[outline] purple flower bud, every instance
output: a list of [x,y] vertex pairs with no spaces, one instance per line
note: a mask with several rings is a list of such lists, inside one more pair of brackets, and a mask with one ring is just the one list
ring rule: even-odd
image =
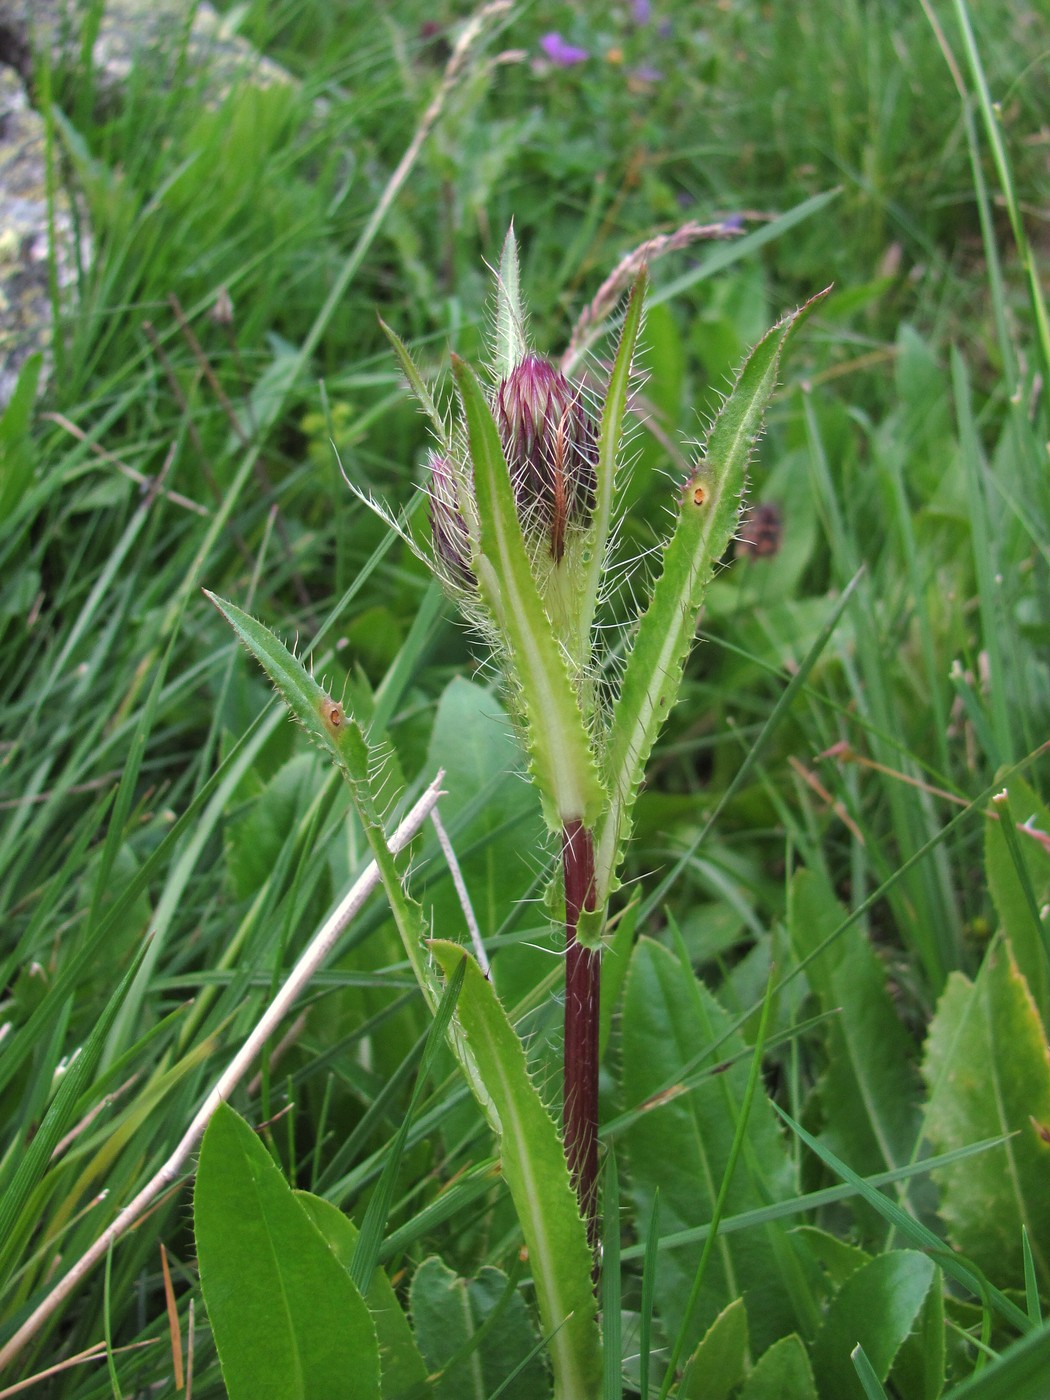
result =
[[471,546],[469,530],[459,505],[455,477],[447,459],[432,452],[429,464],[429,480],[427,488],[434,552],[449,582],[461,588],[472,590],[476,589],[476,581],[471,565]]
[[590,55],[586,49],[572,45],[556,32],[551,32],[541,36],[540,46],[545,55],[555,66],[568,68],[587,61]]
[[559,563],[564,553],[566,525],[586,523],[595,503],[597,444],[594,426],[581,405],[580,392],[544,358],[529,353],[498,386],[495,415],[523,527],[538,525],[549,533],[552,558]]

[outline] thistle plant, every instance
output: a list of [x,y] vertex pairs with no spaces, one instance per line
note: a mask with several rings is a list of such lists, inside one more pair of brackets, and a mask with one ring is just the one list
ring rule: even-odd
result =
[[611,569],[624,455],[624,427],[647,280],[644,266],[638,273],[625,310],[613,367],[597,403],[528,344],[513,231],[504,244],[497,280],[491,378],[486,388],[464,361],[452,357],[460,413],[448,428],[404,345],[388,331],[403,368],[434,423],[441,444],[430,458],[427,486],[432,538],[431,564],[467,618],[479,628],[502,668],[549,828],[561,851],[554,907],[563,910],[566,955],[563,1120],[564,1151],[592,1248],[597,1246],[599,981],[602,936],[631,826],[632,809],[654,741],[676,698],[708,582],[736,529],[744,502],[748,463],[776,377],[783,345],[806,309],[782,320],[753,351],[679,491],[674,526],[663,547],[647,601],[629,634],[618,678],[611,677],[596,621]]
[[[404,535],[426,559],[499,663],[549,828],[561,856],[550,899],[566,934],[563,1122],[560,1136],[528,1073],[522,1045],[482,968],[460,944],[430,937],[425,914],[411,898],[380,819],[384,764],[364,725],[323,689],[274,635],[231,603],[211,599],[269,676],[303,729],[344,773],[411,968],[434,1019],[430,1038],[446,1038],[500,1145],[501,1174],[519,1216],[557,1400],[587,1400],[597,1392],[602,1365],[597,1318],[599,983],[603,934],[630,831],[633,807],[655,739],[676,698],[708,582],[739,524],[749,461],[786,341],[808,308],[782,319],[751,353],[676,495],[674,524],[660,551],[647,596],[612,665],[600,642],[599,611],[611,577],[632,367],[642,321],[647,274],[636,266],[611,370],[597,399],[527,344],[515,241],[508,235],[500,262],[491,373],[484,384],[463,360],[452,357],[459,409],[448,423],[403,343],[387,330],[406,376],[432,421],[437,441],[427,465],[430,549]],[[219,1116],[203,1140],[198,1178],[197,1229],[203,1287],[228,1375],[241,1328],[228,1303],[240,1279],[223,1277],[225,1216],[210,1209],[235,1176],[232,1122]],[[403,1134],[367,1211],[348,1286],[356,1310],[375,1268]],[[243,1395],[252,1395],[259,1364],[254,1342],[245,1355]]]

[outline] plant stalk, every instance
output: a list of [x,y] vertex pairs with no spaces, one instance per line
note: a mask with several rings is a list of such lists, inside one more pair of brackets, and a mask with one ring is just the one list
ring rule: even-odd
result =
[[566,972],[563,1130],[566,1159],[592,1249],[597,1250],[599,1235],[597,1187],[598,1175],[598,1098],[600,951],[580,946],[575,935],[581,913],[595,909],[594,847],[592,832],[577,819],[563,824],[563,863],[566,928]]

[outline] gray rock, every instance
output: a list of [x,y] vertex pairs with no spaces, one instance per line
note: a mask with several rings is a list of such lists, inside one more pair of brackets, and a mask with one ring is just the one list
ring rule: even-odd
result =
[[[44,384],[50,359],[52,308],[49,266],[49,223],[43,123],[31,106],[19,75],[31,82],[36,53],[47,52],[53,67],[74,67],[81,61],[86,25],[96,7],[85,0],[0,0],[0,409],[8,402],[25,359],[39,349],[45,353]],[[249,81],[264,86],[294,82],[286,70],[262,56],[232,31],[211,5],[183,0],[106,0],[92,47],[93,82],[99,102],[117,101],[135,62],[146,61],[155,67],[159,81],[173,84],[182,79],[204,84],[203,101],[217,104],[237,82]],[[54,204],[55,268],[63,315],[71,312],[76,280],[76,234],[69,194],[57,187]],[[90,237],[83,235],[80,253],[82,267],[90,261]]]
[[[51,339],[52,315],[49,262],[49,215],[45,157],[45,136],[42,118],[31,108],[22,82],[12,68],[0,68],[0,407],[8,402],[26,358],[40,349],[48,362]],[[68,309],[76,281],[75,231],[70,200],[63,189],[56,188],[54,200],[55,266],[58,293],[64,309]]]
[[[265,58],[230,28],[209,3],[194,4],[187,0],[106,0],[92,50],[95,87],[100,99],[117,97],[136,61],[145,53],[158,60],[172,81],[181,63],[207,76],[207,100],[220,101],[234,82],[248,79],[261,85],[294,81],[285,69]],[[28,79],[35,52],[48,50],[53,66],[71,66],[79,62],[83,47],[85,25],[96,7],[83,0],[0,0],[0,58],[19,67]]]

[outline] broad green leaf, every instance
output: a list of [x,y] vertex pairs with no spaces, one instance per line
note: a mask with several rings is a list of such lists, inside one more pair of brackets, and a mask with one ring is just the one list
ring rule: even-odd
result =
[[416,1337],[431,1372],[444,1372],[429,1392],[438,1400],[486,1400],[502,1385],[501,1400],[542,1400],[551,1394],[541,1356],[537,1351],[538,1338],[520,1291],[508,1286],[508,1277],[495,1267],[482,1267],[476,1279],[466,1280],[459,1277],[434,1256],[422,1262],[413,1279],[409,1303]]
[[[637,1220],[649,1220],[655,1193],[659,1191],[661,1232],[665,1235],[709,1223],[732,1146],[738,1112],[750,1074],[745,1045],[739,1033],[729,1034],[730,1018],[684,964],[663,947],[644,937],[637,944],[627,979],[623,1015],[623,1101],[629,1109],[650,1105],[624,1132]],[[794,1244],[778,1222],[719,1237],[710,1259],[687,1343],[692,1348],[729,1299],[746,1295],[754,1344],[763,1348],[797,1326],[792,1299]],[[751,1108],[743,1150],[726,1201],[726,1215],[737,1215],[796,1195],[792,1166],[767,1099],[759,1092]],[[700,1246],[662,1251],[656,1282],[657,1312],[670,1336],[680,1328],[696,1270]],[[705,1049],[718,1044],[710,1065],[736,1058],[728,1070],[703,1080],[687,1094],[669,1092],[703,1061]]]
[[1044,1286],[1050,1275],[1050,1051],[1037,1010],[1007,941],[997,940],[989,949],[974,984],[957,972],[950,976],[929,1029],[923,1071],[929,1089],[925,1133],[936,1150],[944,1151],[987,1136],[1015,1133],[1009,1141],[970,1161],[933,1173],[941,1192],[940,1209],[954,1246],[980,1266],[999,1287],[1024,1286],[1021,1226],[1027,1226],[1033,1258]]
[[[1001,931],[1008,937],[1016,961],[1040,1012],[1044,1027],[1050,1028],[1050,975],[1046,947],[1047,932],[1045,911],[1050,903],[1050,851],[1042,841],[1023,832],[1015,832],[1013,842],[1003,825],[1003,813],[998,821],[987,821],[985,828],[985,866],[990,890],[999,918]],[[1044,836],[1050,832],[1050,812],[1023,779],[1013,775],[1005,785],[1010,820],[1028,826]],[[1023,879],[1012,852],[1016,853],[1025,871]]]
[[596,846],[597,907],[604,907],[614,882],[633,807],[654,741],[676,700],[686,659],[694,641],[698,616],[708,584],[735,531],[743,501],[749,460],[762,428],[766,406],[776,385],[781,355],[788,338],[815,303],[816,298],[775,326],[752,352],[717,417],[706,444],[681,493],[676,525],[663,551],[660,571],[628,656],[611,723],[604,777],[610,803],[599,829]]
[[224,835],[225,861],[234,897],[239,900],[254,897],[264,885],[291,833],[295,831],[306,807],[317,788],[319,779],[317,759],[314,754],[299,752],[293,755],[265,784],[244,813],[227,823]]
[[528,1075],[523,1048],[491,986],[474,961],[457,945],[438,940],[430,944],[433,954],[448,978],[467,957],[467,970],[456,1013],[486,1095],[478,1099],[500,1137],[502,1171],[521,1223],[538,1303],[542,1331],[548,1342],[557,1400],[592,1400],[600,1385],[601,1365],[591,1278],[591,1256],[558,1132]]
[[[829,1014],[825,1035],[827,1063],[820,1090],[824,1121],[822,1138],[859,1172],[866,1175],[897,1167],[911,1159],[919,1131],[918,1076],[914,1068],[915,1048],[897,1017],[887,990],[884,967],[857,922],[806,967],[806,975],[823,1011]],[[830,934],[847,922],[847,913],[818,874],[801,869],[792,881],[789,909],[789,931],[795,955],[801,960],[812,954]]]
[[[535,878],[535,855],[547,839],[535,792],[521,780],[521,750],[504,709],[490,690],[458,676],[446,687],[439,702],[428,749],[427,771],[444,770],[441,818],[450,835],[482,934],[491,936],[511,913],[514,901],[523,897]],[[458,898],[449,878],[427,888],[427,902],[433,906],[433,927],[444,937],[467,936]]]
[[[385,1272],[375,1267],[365,1300],[375,1326],[378,1342],[383,1400],[394,1400],[425,1382],[428,1372],[398,1298]],[[306,1192],[295,1191],[294,1195],[324,1237],[328,1245],[344,1268],[350,1271],[359,1236],[357,1226],[336,1207],[322,1198]]]
[[[972,1294],[988,1304],[1015,1329],[1025,1333],[1033,1327],[1030,1319],[1010,1298],[985,1277],[981,1277],[977,1269],[944,1249],[943,1241],[927,1226],[881,1192],[878,1186],[888,1183],[863,1178],[816,1139],[778,1105],[774,1103],[775,1110],[807,1147],[884,1218],[897,1233],[921,1247],[938,1255],[944,1272],[953,1278]],[[1003,1140],[1001,1136],[960,1150],[978,1156]],[[930,1161],[922,1165],[923,1171],[933,1169]]]
[[557,832],[571,819],[591,827],[603,804],[603,795],[587,729],[562,645],[557,639],[539,593],[521,534],[508,469],[491,411],[474,374],[464,362],[454,358],[453,367],[467,422],[480,529],[480,552],[474,562],[481,591],[510,655],[516,694],[525,718],[529,753],[548,825]]
[[381,1393],[377,1333],[366,1305],[347,1273],[255,1134],[229,1106],[219,1106],[202,1142],[194,1200],[194,1222],[202,1288],[230,1400],[319,1400],[329,1396],[347,1400],[378,1400]]
[[855,1272],[873,1257],[868,1252],[826,1231],[813,1226],[800,1226],[792,1233],[805,1240],[814,1258],[819,1264],[831,1287],[836,1290]]
[[915,1323],[931,1289],[937,1286],[938,1269],[927,1256],[916,1251],[898,1250],[879,1255],[854,1273],[831,1302],[824,1323],[812,1346],[811,1357],[821,1400],[864,1400],[864,1391],[850,1356],[855,1346],[861,1344],[880,1382],[885,1382],[902,1345]]
[[819,1400],[808,1355],[803,1343],[797,1334],[792,1333],[776,1342],[765,1351],[754,1367],[740,1391],[739,1400]]
[[743,1299],[738,1298],[724,1309],[711,1325],[687,1363],[677,1394],[681,1400],[727,1400],[731,1391],[744,1376],[748,1346],[748,1319]]

